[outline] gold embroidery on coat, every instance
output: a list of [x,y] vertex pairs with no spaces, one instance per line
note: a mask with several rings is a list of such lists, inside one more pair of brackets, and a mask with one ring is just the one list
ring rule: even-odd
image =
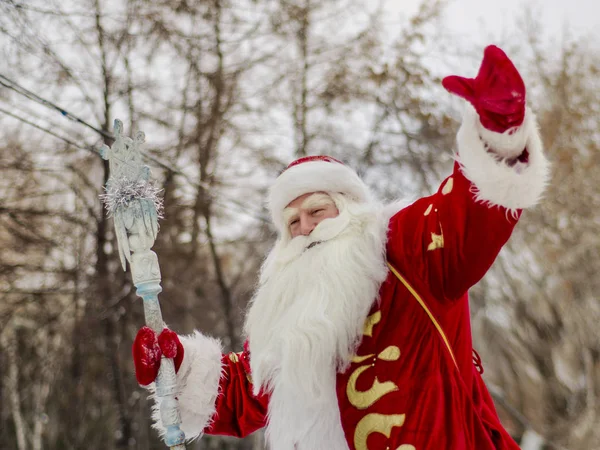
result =
[[371,358],[375,356],[375,354],[370,354],[368,355],[363,356],[359,356],[355,355],[352,359],[351,362],[354,363],[359,363]]
[[445,195],[449,194],[452,191],[453,187],[453,179],[451,176],[447,181],[442,189],[442,194]]
[[370,434],[375,433],[379,433],[385,435],[388,439],[391,435],[391,431],[394,426],[398,427],[403,425],[405,418],[405,414],[393,415],[386,415],[373,413],[367,415],[360,420],[356,427],[354,438],[354,445],[357,450],[368,450],[367,444],[367,440]]
[[[400,389],[393,381],[380,382],[376,376],[370,388],[365,391],[357,391],[356,384],[359,376],[368,369],[375,366],[377,358],[387,361],[395,361],[400,358],[401,350],[396,346],[388,346],[376,356],[372,354],[362,356],[356,355],[352,358],[352,363],[360,363],[372,359],[372,363],[358,367],[350,376],[348,380],[346,392],[349,402],[358,409],[366,409],[386,395]],[[357,425],[354,434],[354,442],[356,450],[368,450],[367,445],[368,436],[373,433],[383,433],[388,439],[391,435],[391,431],[394,426],[402,426],[405,419],[405,414],[396,414],[388,415],[372,413],[363,417]],[[381,311],[377,311],[366,318],[363,335],[372,337],[374,326],[381,321]],[[416,449],[403,448],[399,450],[414,450]]]
[[349,378],[347,385],[347,396],[351,404],[358,409],[365,409],[372,405],[388,393],[399,390],[398,386],[394,382],[388,381],[381,383],[376,376],[371,387],[365,391],[359,391],[356,386],[357,380],[361,374],[372,366],[370,365],[366,365],[358,368],[353,372]]
[[376,324],[380,322],[381,318],[381,311],[376,311],[376,312],[368,316],[365,321],[363,335],[367,336],[372,337],[373,328]]
[[428,216],[430,213],[432,209],[433,205],[434,204],[430,204],[424,213],[424,216]]
[[228,356],[230,360],[234,363],[237,363],[239,360],[237,353],[231,352]]
[[387,361],[395,361],[399,359],[401,354],[400,349],[396,346],[388,346],[388,347],[378,354],[378,358]]
[[402,444],[395,450],[416,450],[416,447],[412,445],[408,444]]
[[432,242],[428,245],[427,250],[430,251],[440,248],[444,248],[444,241],[443,234],[437,234],[432,232],[431,234]]

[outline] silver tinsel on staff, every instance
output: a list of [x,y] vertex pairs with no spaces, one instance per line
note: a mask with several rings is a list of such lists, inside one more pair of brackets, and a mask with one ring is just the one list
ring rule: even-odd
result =
[[152,203],[159,219],[163,219],[163,202],[160,196],[162,189],[158,188],[155,182],[143,180],[130,180],[126,178],[112,179],[109,185],[105,186],[105,193],[100,196],[104,203],[109,217],[113,217],[119,207],[128,207],[134,200],[148,201]]
[[[160,285],[161,276],[157,255],[151,250],[158,232],[158,219],[162,217],[162,200],[159,196],[160,190],[150,179],[150,169],[143,164],[140,148],[144,141],[144,133],[138,132],[134,139],[122,136],[122,121],[115,120],[114,127],[115,141],[111,147],[105,146],[101,148],[101,156],[109,161],[110,176],[102,198],[109,215],[113,217],[120,258],[124,271],[128,261],[137,293],[143,300],[146,324],[158,334],[165,328],[157,295],[163,290]],[[164,439],[167,446],[174,450],[184,450],[185,435],[180,428],[181,421],[175,396],[176,384],[176,376],[173,360],[163,357],[156,381],[156,395],[159,400],[162,421],[166,428]]]

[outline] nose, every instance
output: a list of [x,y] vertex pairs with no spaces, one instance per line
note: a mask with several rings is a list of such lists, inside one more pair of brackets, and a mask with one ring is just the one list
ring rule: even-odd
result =
[[313,231],[317,224],[310,216],[305,216],[303,215],[300,219],[300,231],[301,235],[306,236],[307,236]]

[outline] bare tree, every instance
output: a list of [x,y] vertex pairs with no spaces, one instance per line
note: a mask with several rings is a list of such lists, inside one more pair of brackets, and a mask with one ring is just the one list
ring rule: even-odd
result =
[[[0,280],[1,290],[0,324],[15,353],[2,352],[0,404],[0,445],[17,443],[20,448],[164,448],[151,427],[145,392],[136,385],[130,358],[130,343],[144,319],[129,276],[120,269],[111,221],[102,211],[98,197],[109,174],[93,149],[109,141],[113,118],[122,118],[130,135],[141,128],[148,137],[148,161],[164,189],[165,215],[155,248],[160,258],[163,277],[161,300],[168,325],[182,334],[196,328],[222,338],[226,350],[240,350],[240,324],[260,264],[274,237],[261,202],[268,182],[294,157],[317,153],[333,154],[358,168],[376,190],[387,197],[429,191],[451,164],[452,126],[436,89],[439,80],[424,63],[425,56],[435,48],[439,16],[445,2],[425,0],[416,15],[400,25],[391,39],[384,31],[382,11],[363,1],[286,0],[270,2],[212,0],[204,2],[130,1],[121,4],[92,0],[85,2],[47,2],[43,7],[0,3],[0,32],[10,70],[3,75],[69,111],[81,121],[67,121],[68,114],[7,87],[0,90],[3,126],[3,139],[0,217]],[[499,327],[487,327],[479,333],[506,364],[491,364],[489,371],[512,405],[542,432],[559,422],[549,416],[539,417],[519,398],[543,400],[557,417],[581,420],[580,442],[594,442],[588,426],[598,386],[588,382],[598,370],[596,345],[589,327],[576,333],[586,351],[574,367],[586,369],[586,389],[565,386],[564,377],[545,355],[559,347],[547,343],[563,342],[565,356],[579,319],[566,313],[564,304],[548,302],[542,294],[555,296],[564,288],[572,299],[592,308],[595,289],[583,283],[593,275],[592,261],[585,275],[576,270],[581,257],[596,257],[592,212],[571,209],[570,190],[555,193],[566,221],[585,213],[587,247],[578,245],[579,233],[570,236],[574,249],[561,277],[547,277],[539,262],[567,253],[554,244],[564,233],[555,211],[541,212],[524,223],[516,244],[527,242],[527,251],[513,252],[518,268],[505,262],[486,283],[486,301],[474,299],[479,323],[497,306],[525,324],[502,341],[484,334]],[[572,102],[574,112],[583,111],[584,100],[590,100],[585,118],[594,115],[587,84],[575,87],[573,74],[566,73],[563,96],[541,116],[542,121],[558,120],[561,102]],[[588,137],[595,127],[583,118],[551,139],[551,155],[566,147],[562,138],[570,133]],[[524,358],[539,373],[550,374],[544,390],[529,388],[519,358]],[[252,448],[255,442],[206,437],[195,448]],[[559,95],[557,72],[544,70],[553,94]],[[587,202],[597,201],[588,182],[577,180]],[[582,157],[574,170],[591,170],[594,156]],[[571,151],[583,155],[592,138]],[[517,280],[509,288],[500,283],[509,277]],[[504,341],[505,354],[492,345]],[[574,175],[565,168],[564,181]],[[34,385],[35,396],[24,395]]]

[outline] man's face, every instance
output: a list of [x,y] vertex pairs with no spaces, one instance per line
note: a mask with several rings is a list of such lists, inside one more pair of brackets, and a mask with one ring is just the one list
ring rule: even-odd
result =
[[328,218],[333,218],[338,216],[339,212],[332,198],[328,194],[316,192],[318,193],[308,193],[301,196],[290,202],[284,210],[284,219],[290,232],[292,238],[303,235],[308,236],[320,222]]

